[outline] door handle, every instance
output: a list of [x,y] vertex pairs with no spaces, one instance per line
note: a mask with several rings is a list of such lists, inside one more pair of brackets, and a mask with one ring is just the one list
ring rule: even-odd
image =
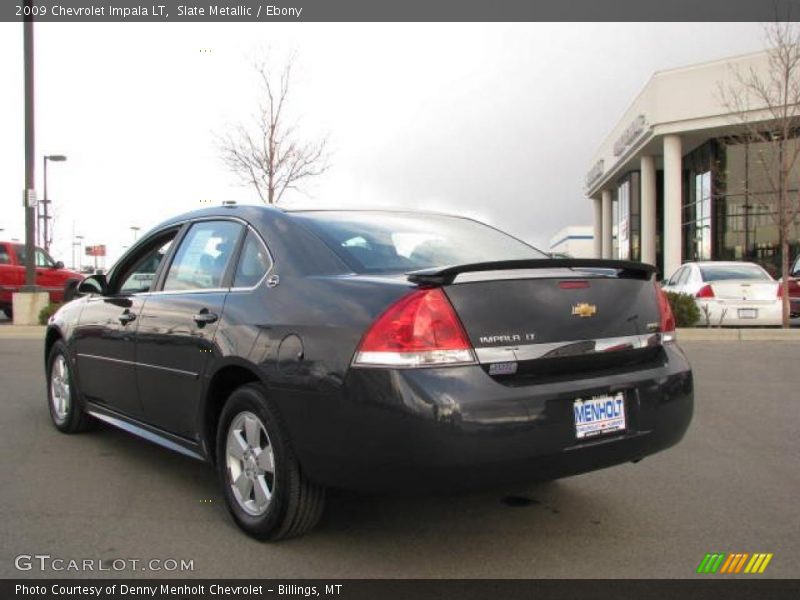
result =
[[127,308],[118,318],[121,324],[125,325],[132,321],[136,319],[136,315],[133,313],[131,313]]
[[218,320],[218,315],[214,313],[210,313],[207,309],[203,309],[197,314],[193,315],[193,319],[197,325],[201,327],[207,324],[213,323]]

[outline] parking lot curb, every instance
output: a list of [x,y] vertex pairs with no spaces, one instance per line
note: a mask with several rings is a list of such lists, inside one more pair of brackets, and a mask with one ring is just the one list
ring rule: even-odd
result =
[[678,328],[677,333],[678,341],[800,341],[800,329],[790,329],[744,328]]

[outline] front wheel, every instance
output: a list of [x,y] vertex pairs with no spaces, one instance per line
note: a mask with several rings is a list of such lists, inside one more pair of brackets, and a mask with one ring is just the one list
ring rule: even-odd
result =
[[277,410],[267,398],[264,388],[256,384],[248,384],[234,391],[226,403],[220,418],[217,435],[217,466],[227,506],[237,525],[248,534],[258,539],[275,541],[301,535],[312,529],[320,519],[324,507],[325,489],[306,479],[294,454]]
[[59,340],[55,342],[49,354],[47,366],[47,384],[48,403],[51,419],[56,428],[65,433],[76,433],[89,429],[92,419],[84,410],[75,387],[66,347],[63,341]]

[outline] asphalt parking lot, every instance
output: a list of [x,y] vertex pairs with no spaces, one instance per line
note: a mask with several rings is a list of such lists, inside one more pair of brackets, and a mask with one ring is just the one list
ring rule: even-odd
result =
[[76,436],[61,435],[50,424],[46,407],[40,340],[0,338],[0,449],[0,577],[85,576],[92,573],[16,571],[13,560],[19,554],[45,554],[66,559],[193,559],[194,571],[183,573],[124,571],[119,576],[155,576],[308,578],[396,577],[400,578],[691,577],[706,552],[769,552],[775,555],[762,577],[800,578],[800,520],[796,511],[800,485],[800,344],[796,342],[693,342],[683,344],[696,370],[696,409],[694,423],[681,445],[643,461],[548,484],[463,495],[414,498],[339,493],[332,497],[320,527],[305,537],[273,545],[256,543],[239,532],[227,515],[211,468],[110,428]]

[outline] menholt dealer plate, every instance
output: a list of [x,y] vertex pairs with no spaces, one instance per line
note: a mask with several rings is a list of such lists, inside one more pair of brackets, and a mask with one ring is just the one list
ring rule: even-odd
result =
[[625,405],[623,392],[617,394],[596,396],[588,399],[578,399],[574,401],[573,408],[576,431],[576,438],[581,439],[626,429]]

